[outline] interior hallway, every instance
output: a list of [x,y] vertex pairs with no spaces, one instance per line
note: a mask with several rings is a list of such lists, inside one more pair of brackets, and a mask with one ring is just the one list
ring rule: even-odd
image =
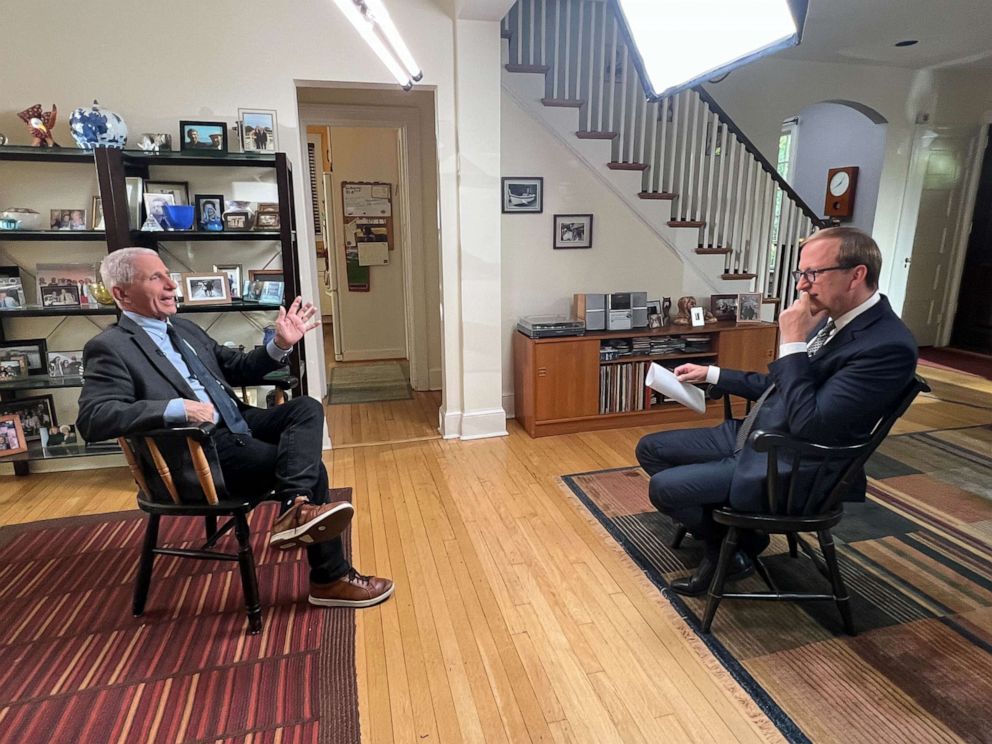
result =
[[[559,475],[632,465],[634,443],[649,429],[626,429],[531,439],[511,420],[509,437],[463,442],[437,439],[400,444],[335,449],[325,455],[334,486],[353,486],[357,512],[353,528],[355,563],[362,571],[394,577],[397,594],[385,605],[357,613],[357,669],[363,742],[507,742],[740,742],[781,741],[779,734],[691,634],[666,602],[559,481]],[[134,491],[125,468],[0,478],[0,524],[134,508]],[[920,368],[935,390],[915,403],[893,433],[992,423],[992,382],[939,369]]]

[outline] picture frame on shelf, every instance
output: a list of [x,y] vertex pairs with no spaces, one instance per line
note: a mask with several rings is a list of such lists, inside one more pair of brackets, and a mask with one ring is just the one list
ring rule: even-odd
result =
[[224,264],[222,265],[213,265],[213,271],[219,273],[225,274],[228,278],[231,299],[240,299],[242,295],[243,283],[243,268],[241,264]]
[[231,304],[231,294],[226,273],[188,272],[182,274],[184,300],[184,304],[188,306]]
[[29,377],[26,354],[11,354],[7,356],[0,355],[0,382],[8,382]]
[[167,205],[175,205],[175,198],[172,194],[162,193],[149,193],[145,191],[142,198],[144,202],[145,212],[149,219],[153,219],[163,231],[169,228],[164,208]]
[[19,277],[0,277],[0,309],[21,309],[25,307],[24,295],[23,291],[22,282]]
[[258,302],[265,304],[280,305],[284,302],[284,282],[280,281],[263,281]]
[[171,194],[174,200],[171,204],[180,205],[189,205],[189,186],[188,182],[182,181],[158,181],[147,178],[144,182],[144,194]]
[[40,304],[45,308],[64,308],[81,307],[80,291],[78,285],[74,284],[47,284],[39,288],[39,294]]
[[179,124],[180,132],[180,152],[215,151],[228,152],[228,135],[226,122],[189,120],[180,120]]
[[502,195],[502,213],[506,214],[519,213],[526,213],[537,214],[543,212],[543,177],[502,177],[501,181]]
[[254,228],[256,230],[276,230],[280,228],[280,216],[278,212],[260,212],[256,213]]
[[91,218],[90,229],[96,231],[105,231],[106,227],[102,204],[102,197],[95,195],[92,198]]
[[139,229],[142,223],[141,212],[143,201],[143,179],[139,177],[126,177],[125,180],[130,228],[135,230]]
[[147,152],[165,152],[172,151],[172,135],[168,133],[143,133],[140,137],[137,144],[138,149]]
[[0,415],[0,458],[26,452],[28,447],[27,441],[19,415],[13,414]]
[[79,231],[88,229],[88,224],[86,218],[86,209],[50,209],[50,229],[58,231]]
[[[99,275],[98,265],[87,263],[38,263],[36,267],[36,278],[39,303],[44,307],[66,307],[74,305],[86,307],[96,307],[100,304],[92,293],[91,285],[95,284]],[[70,288],[68,294],[77,297],[74,303],[60,291],[51,288],[63,288]]]
[[81,349],[74,351],[49,351],[47,354],[47,369],[49,377],[55,378],[60,377],[82,377],[83,371],[83,353]]
[[277,115],[275,110],[238,108],[238,129],[241,140],[243,152],[276,152],[278,148]]
[[53,395],[47,394],[0,402],[0,417],[4,416],[15,415],[19,418],[22,428],[25,442],[41,439],[41,430],[58,425],[56,415]]
[[593,214],[555,214],[554,219],[554,249],[587,249],[592,247]]
[[653,315],[661,315],[661,300],[660,299],[656,300],[648,300],[646,305],[647,309],[647,314],[649,318]]
[[736,316],[736,322],[739,324],[754,323],[761,323],[761,310],[762,292],[754,293],[740,293],[738,296],[738,304]]
[[710,296],[710,310],[713,316],[719,321],[736,321],[738,304],[738,294],[716,294]]
[[261,280],[257,280],[249,279],[244,282],[242,293],[242,302],[259,302],[265,282]]
[[60,426],[54,426],[50,427],[43,433],[41,438],[43,447],[59,447],[77,443],[78,439],[75,424],[63,424]]
[[196,194],[195,199],[196,229],[203,231],[223,231],[224,227],[222,218],[225,201],[223,195],[204,195]]
[[225,231],[249,231],[251,228],[251,213],[247,211],[225,211],[223,215],[223,225]]

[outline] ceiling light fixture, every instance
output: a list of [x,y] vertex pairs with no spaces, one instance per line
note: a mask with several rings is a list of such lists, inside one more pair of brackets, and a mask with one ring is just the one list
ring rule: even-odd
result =
[[423,74],[402,38],[381,0],[334,0],[334,2],[380,59],[404,90],[410,90],[414,83],[422,80]]
[[808,7],[808,0],[616,0],[627,36],[635,50],[635,61],[642,73],[647,95],[653,99],[659,99],[718,77],[759,58],[800,43]]

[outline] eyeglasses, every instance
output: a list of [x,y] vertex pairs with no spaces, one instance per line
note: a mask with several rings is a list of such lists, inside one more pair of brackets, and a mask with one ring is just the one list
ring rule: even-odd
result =
[[826,272],[840,270],[847,270],[856,267],[852,266],[836,266],[819,269],[815,269],[802,271],[797,270],[790,272],[797,285],[801,279],[805,278],[810,284],[815,283],[819,275]]

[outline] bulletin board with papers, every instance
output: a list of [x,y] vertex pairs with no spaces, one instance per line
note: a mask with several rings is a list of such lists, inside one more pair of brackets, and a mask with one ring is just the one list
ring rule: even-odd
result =
[[344,232],[344,242],[348,287],[349,291],[370,291],[371,266],[389,264],[389,251],[394,249],[393,232],[393,214],[391,192],[391,184],[376,182],[342,182],[342,189]]

